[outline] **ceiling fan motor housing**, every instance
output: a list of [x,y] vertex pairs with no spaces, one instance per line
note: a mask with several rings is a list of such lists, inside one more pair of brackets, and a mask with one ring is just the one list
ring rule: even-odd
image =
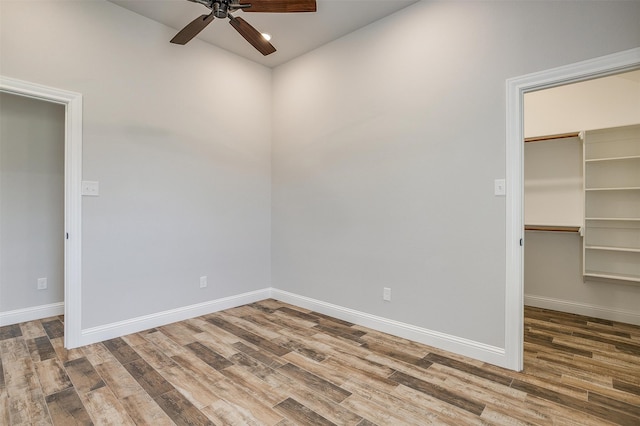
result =
[[228,14],[229,8],[228,1],[222,0],[220,1],[215,1],[213,4],[213,12],[215,17],[221,19],[226,18]]

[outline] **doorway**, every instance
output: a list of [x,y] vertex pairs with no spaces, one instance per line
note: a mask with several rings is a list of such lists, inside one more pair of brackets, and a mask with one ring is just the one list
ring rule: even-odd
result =
[[0,76],[0,92],[63,105],[65,110],[64,117],[64,235],[61,236],[64,242],[64,337],[65,347],[69,349],[80,346],[81,342],[81,187],[82,165],[82,98],[81,94],[58,89],[6,77]]
[[523,347],[524,269],[524,177],[523,172],[524,122],[524,94],[526,93],[616,74],[640,68],[640,47],[626,51],[570,65],[507,80],[507,101],[506,176],[506,277],[505,300],[505,366],[518,371],[523,370]]
[[0,324],[12,324],[59,315],[63,313],[64,251],[64,182],[64,106],[62,105],[7,93],[0,92],[0,297]]
[[[620,175],[633,179],[621,186],[633,187],[634,169],[640,162],[591,160],[583,161],[583,144],[591,145],[587,155],[593,155],[594,142],[590,142],[599,134],[616,135],[620,132],[633,132],[632,128],[640,123],[640,70],[637,70],[525,94],[524,196],[525,236],[524,295],[525,305],[608,320],[640,325],[640,314],[636,307],[640,300],[640,288],[627,281],[604,281],[596,279],[584,279],[583,271],[590,267],[583,265],[584,249],[592,242],[586,254],[599,257],[594,260],[611,259],[611,250],[593,244],[594,238],[605,237],[600,243],[606,243],[612,232],[616,234],[621,233],[624,242],[634,243],[633,223],[610,221],[587,221],[591,229],[583,248],[585,211],[585,198],[602,202],[602,196],[617,196],[616,201],[633,199],[635,192],[604,190],[585,192],[584,183],[593,185],[594,175],[610,183]],[[624,247],[615,249],[624,257],[630,256]],[[591,181],[584,174],[585,169],[591,176]],[[615,269],[614,263],[604,265]]]

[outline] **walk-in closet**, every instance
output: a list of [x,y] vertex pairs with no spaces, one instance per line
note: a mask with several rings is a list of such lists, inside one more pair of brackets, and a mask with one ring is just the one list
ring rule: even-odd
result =
[[525,304],[545,308],[631,323],[640,324],[640,70],[532,93],[525,95],[525,142],[524,146],[525,204]]

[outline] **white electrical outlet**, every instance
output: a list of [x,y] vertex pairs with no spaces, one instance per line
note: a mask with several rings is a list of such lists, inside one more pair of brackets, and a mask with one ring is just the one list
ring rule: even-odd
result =
[[207,281],[207,276],[203,276],[201,277],[200,278],[200,288],[206,288],[208,284]]
[[47,278],[39,278],[37,281],[37,288],[38,290],[42,290],[47,289]]
[[391,289],[389,288],[383,288],[383,300],[386,301],[391,301]]

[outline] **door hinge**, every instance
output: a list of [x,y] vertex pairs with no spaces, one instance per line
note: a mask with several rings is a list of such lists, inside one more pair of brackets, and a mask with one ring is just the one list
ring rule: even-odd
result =
[[521,237],[520,242],[520,246],[523,246],[523,240]]
[[69,237],[69,233],[66,233],[66,238],[68,241]]

